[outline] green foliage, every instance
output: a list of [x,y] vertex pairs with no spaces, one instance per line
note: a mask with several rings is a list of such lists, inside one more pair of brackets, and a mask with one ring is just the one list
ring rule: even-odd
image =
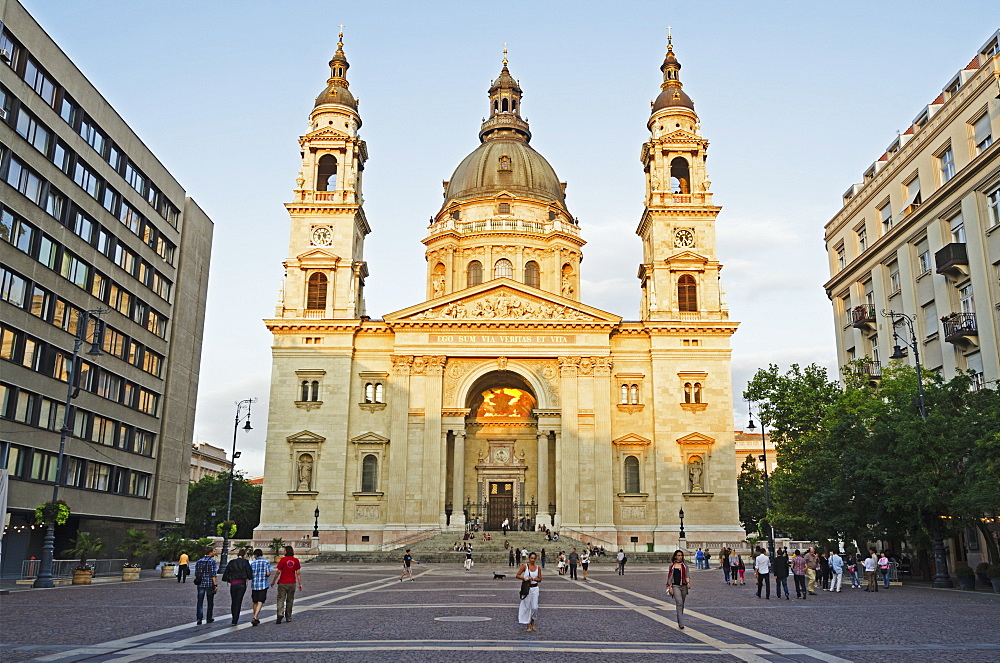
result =
[[70,515],[70,510],[67,504],[64,500],[48,501],[35,508],[35,520],[36,524],[46,525],[51,522],[57,525],[63,525],[67,522]]
[[87,567],[87,560],[95,557],[103,551],[105,547],[104,541],[98,537],[94,536],[88,532],[80,531],[75,539],[70,539],[71,548],[64,550],[62,554],[75,558],[80,558],[79,567]]
[[966,564],[962,564],[956,566],[954,570],[956,576],[974,576],[974,570]]
[[748,455],[741,467],[737,482],[738,486],[740,522],[748,535],[758,532],[759,526],[765,515],[765,504],[766,506],[763,471],[758,467],[753,455]]
[[1000,578],[1000,564],[993,564],[988,567],[987,572],[987,576],[991,579]]
[[275,536],[268,545],[269,550],[275,555],[278,555],[282,550],[285,544],[284,540]]
[[[189,486],[185,530],[187,535],[192,537],[203,536],[210,533],[214,534],[219,523],[219,517],[225,518],[229,477],[228,472],[215,477],[206,477]],[[234,475],[231,519],[236,523],[236,531],[230,536],[244,538],[252,537],[253,530],[259,523],[262,488],[249,483],[243,474],[238,472]],[[216,520],[211,517],[213,507],[216,511]]]
[[191,555],[194,548],[193,542],[185,537],[175,532],[172,532],[159,540],[156,546],[156,551],[162,560],[172,562],[176,562],[179,558],[181,553],[186,551]]
[[823,367],[794,365],[783,374],[773,365],[755,374],[743,396],[759,403],[762,417],[776,446],[777,467],[771,476],[771,516],[776,527],[790,531],[795,538],[858,541],[905,537],[911,544],[923,544],[936,534],[946,534],[969,524],[983,529],[982,517],[1000,509],[1000,396],[992,389],[970,390],[970,378],[962,374],[946,382],[933,371],[921,375],[928,419],[922,420],[917,404],[917,373],[910,365],[891,365],[883,369],[881,381],[874,385],[851,365],[844,367],[846,388],[829,379]]
[[146,532],[136,529],[130,529],[126,531],[126,537],[117,550],[127,555],[128,559],[126,566],[132,567],[136,565],[135,559],[139,556],[144,555],[153,551],[153,547]]

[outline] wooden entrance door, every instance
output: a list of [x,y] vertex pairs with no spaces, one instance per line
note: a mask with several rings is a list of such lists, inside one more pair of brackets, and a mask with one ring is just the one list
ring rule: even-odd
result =
[[495,531],[500,530],[504,519],[510,520],[512,526],[514,517],[513,502],[514,493],[512,481],[489,482],[486,526],[488,530]]

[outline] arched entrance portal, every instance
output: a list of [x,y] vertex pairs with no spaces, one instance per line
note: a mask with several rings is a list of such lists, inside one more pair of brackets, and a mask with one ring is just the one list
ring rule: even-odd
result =
[[494,371],[479,378],[468,392],[466,402],[469,412],[465,421],[464,475],[465,479],[465,512],[467,526],[479,529],[500,530],[505,520],[512,529],[533,530],[539,501],[536,492],[538,469],[537,423],[532,415],[538,401],[529,384],[518,374],[508,371]]

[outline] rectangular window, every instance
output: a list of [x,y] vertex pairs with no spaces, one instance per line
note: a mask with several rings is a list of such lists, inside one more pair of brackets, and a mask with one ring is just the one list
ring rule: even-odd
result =
[[27,282],[22,278],[14,273],[4,269],[0,268],[0,299],[7,302],[16,307],[23,308],[27,289]]
[[108,487],[111,467],[105,464],[89,461],[87,469],[86,488],[94,490],[107,491]]
[[22,364],[25,367],[34,370],[38,370],[41,356],[41,349],[36,341],[26,336],[23,341]]
[[130,205],[123,201],[120,206],[118,217],[122,224],[129,228],[133,233],[138,234],[140,226],[143,217]]
[[955,176],[955,172],[954,152],[950,146],[939,155],[938,160],[940,180],[943,185]]
[[881,221],[883,234],[887,233],[892,228],[893,222],[890,202],[886,200],[886,203],[878,209],[879,217]]
[[107,327],[105,330],[103,342],[102,346],[104,351],[116,357],[122,358],[125,344],[125,336],[113,328]]
[[140,194],[144,194],[146,183],[145,179],[139,171],[134,168],[131,162],[126,162],[124,177],[127,183]]
[[898,262],[893,261],[888,267],[889,277],[889,289],[890,295],[900,292],[901,288]]
[[983,360],[981,352],[976,352],[966,356],[966,366],[967,370],[972,372],[971,380],[972,380],[971,389],[978,390],[985,388]]
[[29,57],[25,67],[24,80],[51,106],[53,102],[55,90],[55,85],[34,61]]
[[82,120],[78,131],[81,137],[99,153],[103,156],[105,144],[107,140],[103,133],[97,128],[89,118]]
[[904,185],[905,200],[903,207],[903,214],[907,215],[913,212],[921,203],[921,194],[919,177],[914,177]]
[[162,338],[165,334],[166,319],[159,313],[153,310],[149,310],[148,317],[146,324],[146,328],[153,333]]
[[26,391],[19,391],[17,395],[17,401],[15,405],[14,416],[14,420],[26,424],[31,424],[33,419],[36,407],[37,395]]
[[64,250],[61,263],[60,274],[67,279],[79,287],[86,288],[90,267],[70,252]]
[[975,308],[973,288],[971,283],[958,289],[960,305],[960,311],[963,313],[975,313]]
[[16,126],[17,132],[44,155],[48,155],[48,149],[51,139],[51,134],[49,130],[43,126],[29,113],[22,107],[19,111]]
[[987,200],[989,223],[989,227],[995,227],[1000,224],[1000,188],[998,188],[987,194]]
[[65,196],[57,191],[50,185],[46,194],[43,208],[48,214],[57,220],[61,220],[66,200]]
[[170,289],[170,282],[157,272],[153,274],[152,285],[152,290],[159,296],[166,301],[169,297]]
[[150,432],[136,429],[135,434],[135,452],[144,455],[151,456],[153,449],[154,434]]
[[846,257],[845,248],[842,244],[836,248],[837,260],[837,264],[838,270],[843,270],[846,266]]
[[76,234],[88,243],[91,243],[94,226],[94,222],[81,212],[77,212],[74,221],[73,229]]
[[20,47],[16,44],[8,34],[2,30],[2,26],[0,26],[0,51],[5,51],[3,60],[11,68],[16,70],[21,51]]
[[918,260],[918,275],[921,275],[930,271],[931,267],[931,257],[927,238],[924,238],[917,243],[916,248]]
[[8,237],[8,241],[22,252],[30,255],[34,237],[36,233],[36,229],[26,222],[13,216],[5,210],[2,214],[2,226],[11,228]]
[[42,235],[39,242],[39,252],[37,260],[50,269],[55,270],[58,268],[59,250],[59,245],[46,235]]
[[73,180],[90,195],[96,199],[98,196],[98,191],[100,182],[100,178],[87,168],[83,162],[77,160],[73,176]]
[[77,106],[68,95],[64,94],[61,103],[59,113],[66,123],[73,127],[76,116],[79,110]]
[[142,412],[155,416],[157,413],[159,396],[156,394],[145,389],[140,389],[138,404],[138,409]]
[[14,356],[16,339],[16,335],[14,331],[5,327],[0,327],[0,358],[10,361],[14,361]]
[[96,391],[97,395],[113,401],[118,401],[121,394],[121,387],[122,379],[116,375],[102,370],[98,377]]
[[98,415],[94,415],[91,433],[91,441],[106,446],[114,446],[116,426],[114,421]]
[[29,477],[34,480],[49,482],[55,482],[57,469],[58,455],[34,449],[32,457],[31,471]]
[[867,232],[865,227],[861,227],[856,231],[859,253],[865,252],[867,248]]
[[972,130],[974,149],[974,155],[978,156],[992,144],[992,133],[988,111],[972,122]]
[[63,142],[56,140],[53,155],[51,159],[52,163],[58,167],[61,171],[66,172],[69,164],[69,153]]
[[129,494],[139,497],[147,497],[150,483],[150,475],[133,471],[130,473]]
[[107,161],[115,171],[119,171],[121,166],[122,154],[116,147],[112,145],[109,148]]
[[75,409],[73,415],[73,435],[78,438],[83,439],[87,439],[87,432],[89,429],[91,414],[84,410]]
[[64,474],[64,485],[71,487],[82,487],[84,483],[86,468],[86,463],[82,459],[71,457],[65,457],[64,460],[66,467]]
[[32,315],[44,320],[48,318],[48,314],[51,304],[52,294],[41,287],[35,286],[32,293],[30,303],[30,311]]
[[90,293],[94,296],[105,302],[109,283],[106,277],[102,274],[95,271],[93,277],[90,288]]
[[951,240],[952,243],[966,243],[966,234],[963,217],[961,213],[957,214],[948,221],[950,230]]
[[42,188],[42,180],[18,160],[11,156],[6,180],[8,184],[16,189],[34,203],[40,204]]

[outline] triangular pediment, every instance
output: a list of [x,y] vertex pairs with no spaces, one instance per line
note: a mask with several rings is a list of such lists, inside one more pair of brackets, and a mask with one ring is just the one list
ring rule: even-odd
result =
[[683,445],[698,445],[705,446],[714,444],[715,439],[701,433],[694,432],[677,439],[677,443]]
[[390,439],[374,432],[369,431],[350,439],[350,442],[356,444],[388,444]]
[[622,318],[582,303],[531,287],[508,278],[500,278],[452,293],[447,296],[421,303],[384,316],[385,322],[420,321],[428,320],[489,322],[494,321],[569,321],[618,323]]
[[301,444],[308,443],[317,444],[325,442],[325,437],[319,435],[308,430],[304,430],[286,438],[287,442],[295,444]]
[[695,134],[681,129],[679,129],[664,135],[659,139],[663,142],[678,143],[697,143],[699,144],[705,142],[705,139]]
[[668,262],[690,262],[703,263],[710,262],[708,258],[699,254],[689,251],[683,251],[672,256],[668,260]]
[[330,126],[326,126],[306,134],[302,138],[306,141],[329,139],[343,140],[351,138],[351,136],[345,132],[336,129]]
[[315,268],[313,269],[334,267],[341,261],[340,257],[328,250],[320,247],[314,247],[296,256],[295,259],[300,267],[304,269]]
[[648,439],[633,433],[631,433],[613,440],[612,443],[617,446],[645,446],[651,444],[651,440]]

